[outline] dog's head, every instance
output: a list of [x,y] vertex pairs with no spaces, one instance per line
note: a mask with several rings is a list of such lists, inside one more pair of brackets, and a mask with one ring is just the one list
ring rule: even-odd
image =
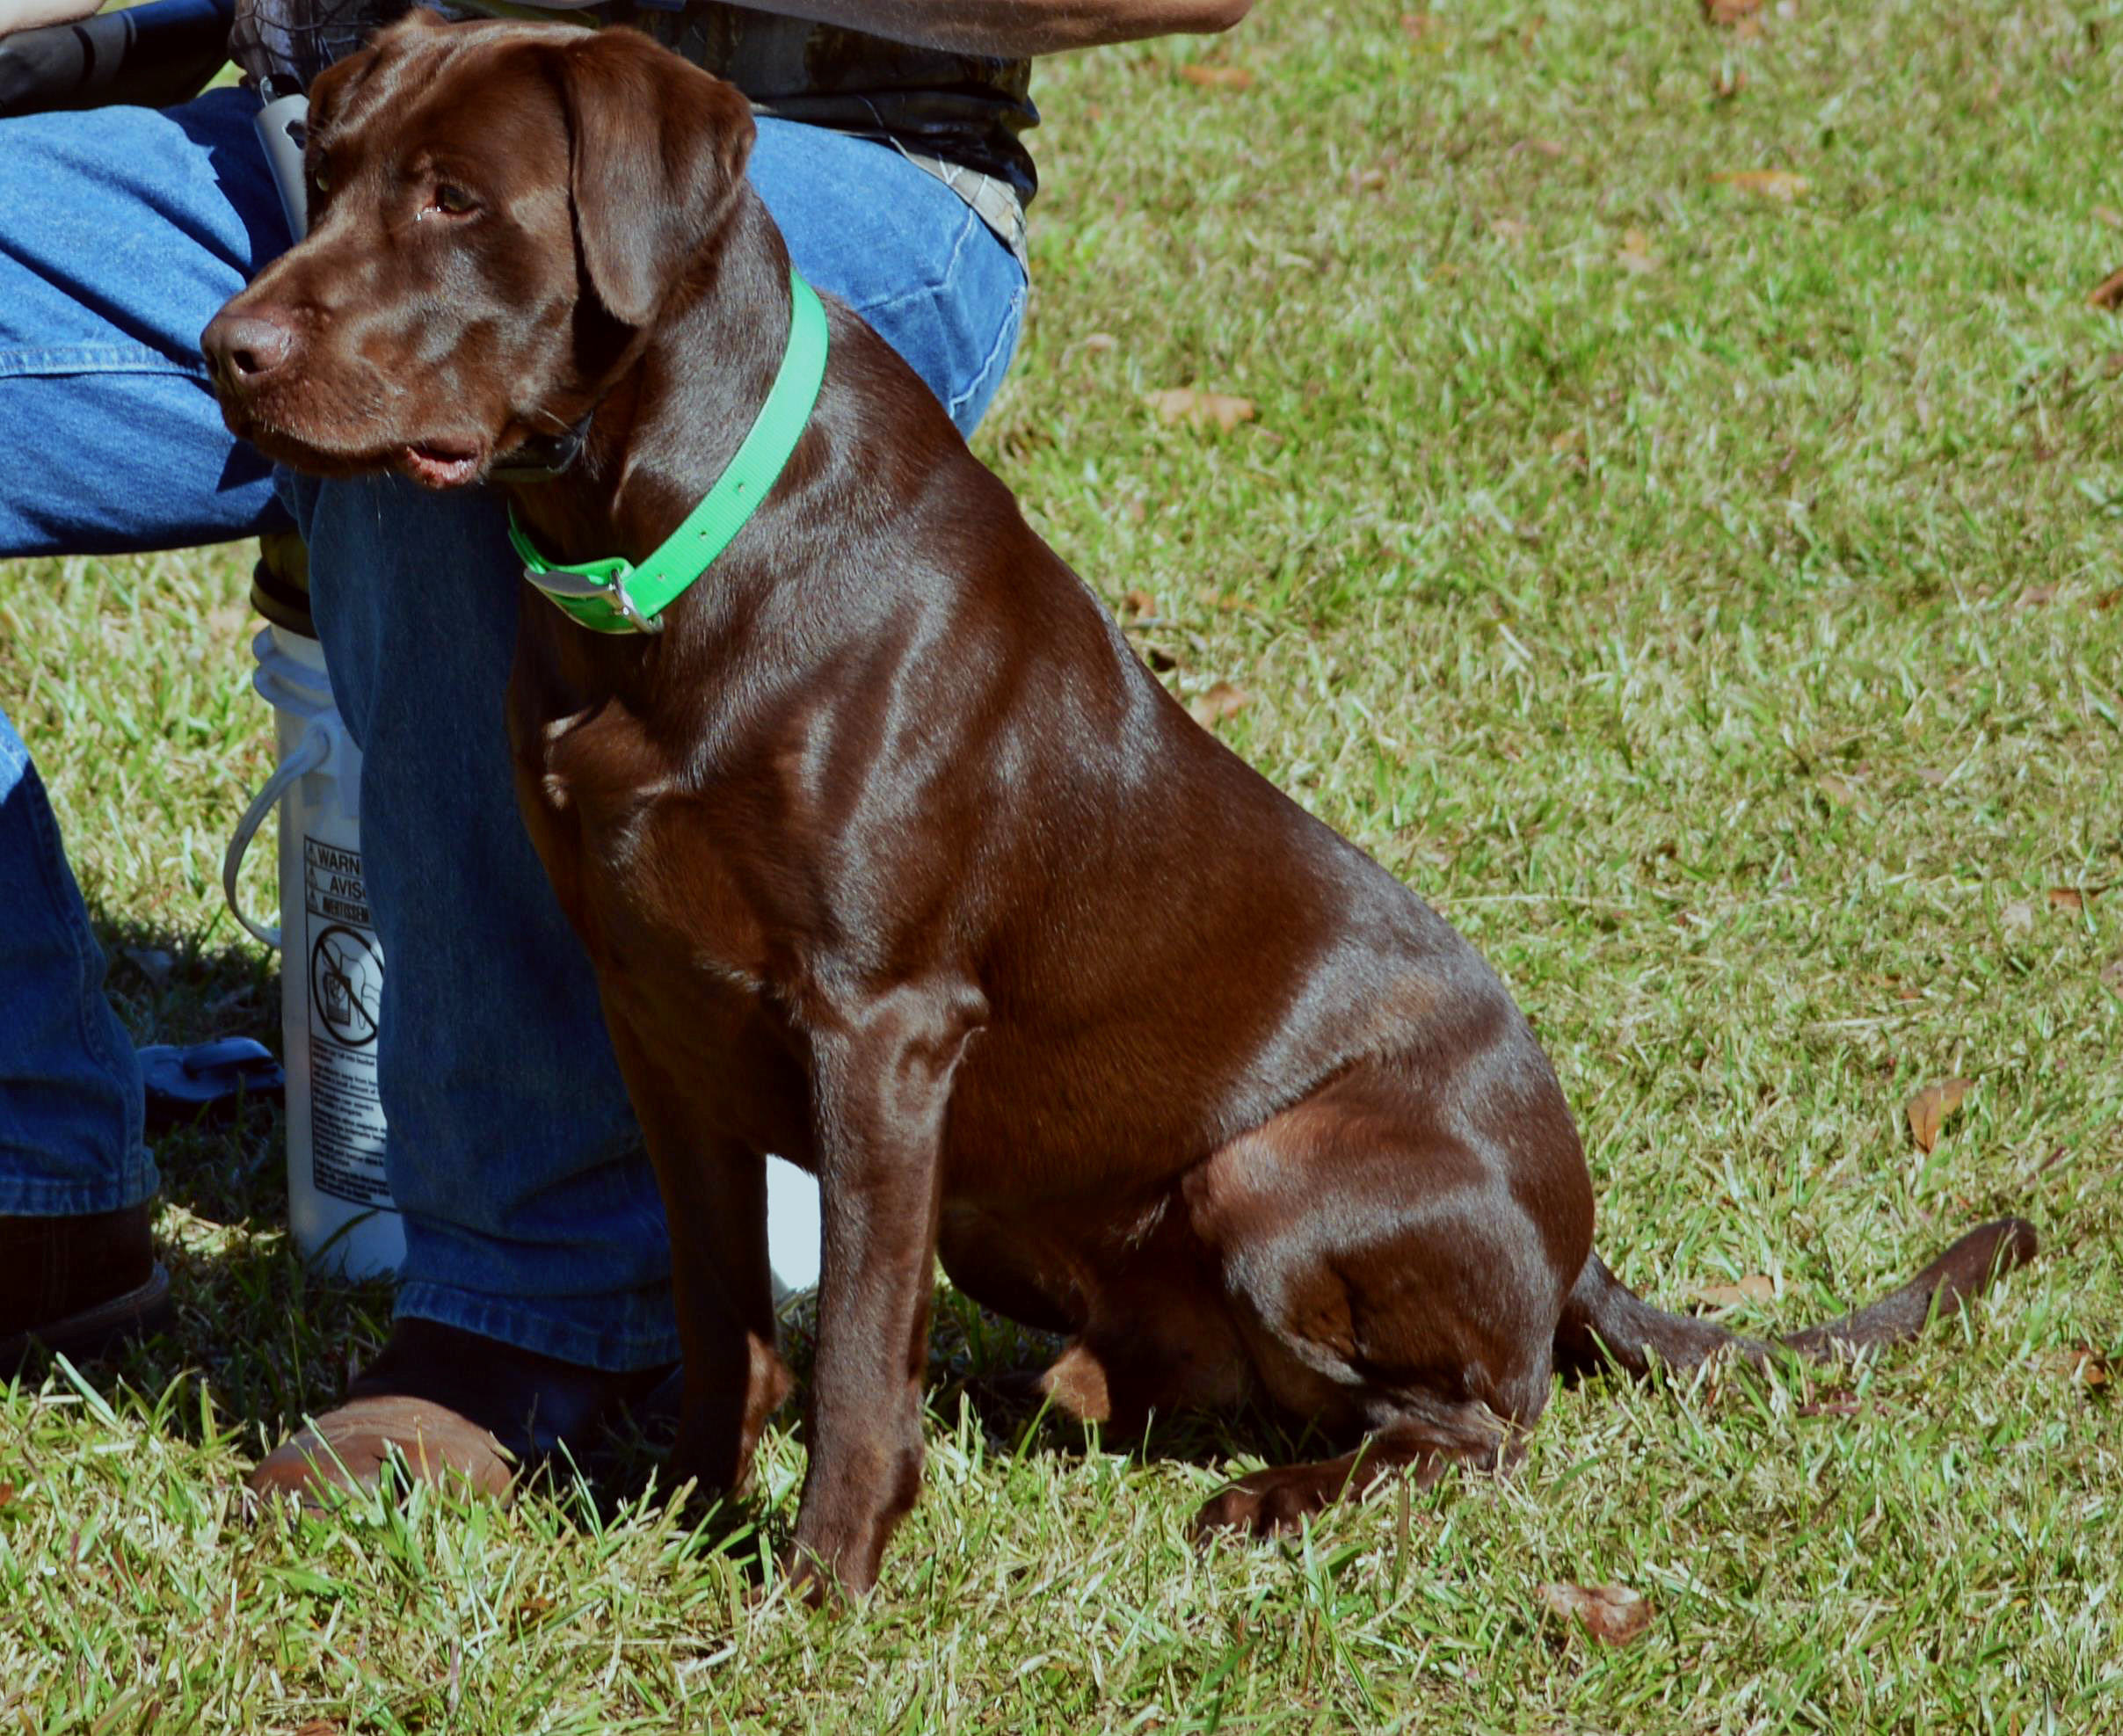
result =
[[742,94],[635,33],[481,22],[453,25],[418,11],[319,77],[312,91],[306,154],[309,233],[219,313],[201,337],[229,427],[276,460],[318,475],[397,470],[439,490],[478,481],[493,458],[536,434],[560,432],[589,407],[607,372],[710,244],[733,208],[755,128]]

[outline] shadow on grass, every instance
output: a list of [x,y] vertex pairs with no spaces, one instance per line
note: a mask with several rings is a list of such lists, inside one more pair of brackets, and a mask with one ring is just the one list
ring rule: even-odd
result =
[[[108,1394],[134,1393],[165,1429],[196,1446],[232,1435],[240,1469],[308,1418],[331,1408],[388,1337],[392,1304],[389,1281],[350,1282],[308,1272],[287,1237],[284,1115],[277,1103],[250,1100],[217,1115],[150,1135],[163,1180],[158,1251],[171,1276],[176,1318],[167,1333],[115,1352],[84,1374]],[[1028,1379],[1059,1355],[1064,1340],[989,1313],[943,1284],[933,1316],[928,1409],[949,1427],[965,1403],[992,1444],[1007,1453],[1124,1451],[1138,1458],[1210,1464],[1248,1454],[1275,1464],[1319,1456],[1329,1445],[1265,1413],[1162,1418],[1125,1442],[1043,1410]],[[191,936],[99,912],[95,929],[110,961],[105,989],[136,1042],[186,1044],[244,1035],[280,1051],[278,960],[227,930]],[[675,1377],[630,1415],[527,1481],[578,1522],[602,1527],[647,1501],[668,1498],[660,1474],[675,1431],[679,1392]],[[700,1501],[688,1510],[702,1546],[727,1552],[750,1573],[762,1575],[782,1545],[790,1513],[751,1500]],[[816,1337],[816,1298],[804,1297],[784,1309],[783,1352],[798,1382],[789,1421],[807,1389]],[[155,1406],[155,1398],[187,1375],[202,1384],[204,1400]],[[24,1377],[37,1384],[49,1372],[33,1364]]]

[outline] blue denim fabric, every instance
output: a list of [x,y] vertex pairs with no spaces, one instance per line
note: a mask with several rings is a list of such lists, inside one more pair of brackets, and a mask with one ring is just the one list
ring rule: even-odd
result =
[[[582,1363],[623,1369],[675,1357],[661,1213],[605,1037],[590,974],[523,834],[510,787],[502,703],[521,586],[492,497],[432,495],[387,477],[350,483],[285,478],[284,492],[311,545],[312,602],[348,726],[363,748],[363,850],[387,960],[379,1079],[391,1129],[390,1180],[408,1231],[397,1309]],[[970,429],[1001,382],[1022,321],[1026,280],[1013,256],[949,190],[885,146],[763,118],[752,173],[807,278],[862,312]],[[64,490],[46,486],[37,502],[11,500],[29,479],[0,476],[0,552],[166,546],[196,534],[206,505],[175,468],[165,492],[141,483],[129,518],[114,510],[68,522]],[[239,233],[268,226],[270,191],[256,178],[162,170],[153,193],[82,171],[85,132],[33,172],[73,178],[52,202],[96,212],[74,221],[84,258],[168,207],[172,184],[229,207]],[[69,419],[85,447],[127,425],[129,399],[99,397],[96,373],[33,374],[21,358],[55,347],[35,331],[0,345],[0,377],[62,381],[42,396],[18,390],[14,426]],[[207,287],[196,259],[170,263],[144,249],[119,288],[89,287],[81,299],[119,309],[181,282],[193,302],[160,315],[171,330],[195,335],[242,276]],[[22,155],[14,122],[0,123],[0,303],[12,294],[10,260],[25,256],[11,192]],[[100,1182],[104,1175],[33,1144],[0,1160],[51,1184]],[[215,507],[236,497],[227,436],[222,434]],[[209,397],[179,446],[220,433]],[[222,536],[254,529],[268,509],[244,494],[253,517],[221,520]],[[207,131],[193,103],[171,124],[186,136]],[[220,214],[193,216],[201,236],[226,235]],[[33,989],[0,977],[0,1004]],[[164,250],[200,247],[164,234]],[[167,368],[171,352],[140,343]]]
[[154,1192],[158,1179],[142,1144],[141,1082],[132,1042],[101,991],[105,961],[91,932],[77,887],[62,853],[56,822],[26,750],[6,717],[0,712],[0,889],[4,889],[4,911],[0,915],[0,1214],[62,1215],[113,1210],[139,1202]]

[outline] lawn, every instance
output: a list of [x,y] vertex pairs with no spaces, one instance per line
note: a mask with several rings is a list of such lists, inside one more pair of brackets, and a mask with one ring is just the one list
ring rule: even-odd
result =
[[[2010,1209],[2037,1224],[2046,1252],[1969,1315],[1866,1367],[1560,1391],[1515,1478],[1382,1493],[1284,1545],[1189,1546],[1194,1506],[1277,1439],[1255,1427],[1178,1431],[1157,1448],[984,1426],[967,1381],[1022,1354],[1016,1333],[947,1297],[938,1323],[927,1487],[867,1605],[821,1620],[760,1589],[760,1558],[788,1529],[803,1457],[793,1419],[770,1438],[757,1503],[703,1524],[671,1502],[639,1441],[505,1507],[424,1494],[252,1528],[232,1494],[246,1467],[381,1340],[387,1294],[305,1279],[287,1238],[276,1116],[161,1143],[178,1331],[110,1362],[0,1386],[0,1729],[99,1732],[968,1731],[2096,1732],[2123,1728],[2123,1439],[2112,1382],[2123,1348],[2123,322],[2088,299],[2123,258],[2123,3],[1771,4],[1731,27],[1677,0],[1267,5],[1229,38],[1106,50],[1043,68],[1034,309],[1018,368],[976,442],[1168,682],[1249,759],[1404,877],[1484,948],[1547,1041],[1586,1134],[1608,1262],[1669,1306],[1726,1292],[1734,1320],[1759,1329],[1815,1320],[1912,1271],[1965,1224]],[[220,908],[221,845],[269,763],[268,714],[246,687],[245,551],[0,565],[0,696],[40,759],[108,945],[113,995],[142,1042],[245,1030],[278,1044],[275,967]],[[1649,1601],[1649,1629],[1616,1647],[1543,1613],[1550,1583],[1620,1584]],[[1967,1100],[1926,1151],[1905,1106],[1950,1077]]]

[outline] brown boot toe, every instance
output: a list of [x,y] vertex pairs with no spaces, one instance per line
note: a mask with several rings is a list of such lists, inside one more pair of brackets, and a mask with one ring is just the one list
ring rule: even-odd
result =
[[266,1456],[248,1481],[254,1493],[293,1497],[313,1507],[324,1504],[333,1490],[374,1487],[394,1449],[415,1478],[437,1485],[454,1484],[489,1497],[506,1494],[518,1471],[549,1458],[566,1444],[585,1450],[606,1425],[652,1392],[668,1376],[668,1369],[614,1373],[575,1365],[423,1318],[404,1318],[374,1362],[350,1385],[346,1398]]
[[440,1404],[416,1397],[385,1395],[353,1398],[313,1421],[270,1454],[247,1480],[253,1493],[294,1498],[310,1507],[322,1507],[331,1492],[374,1487],[393,1452],[403,1456],[407,1471],[418,1480],[440,1485],[457,1485],[476,1494],[500,1498],[509,1492],[516,1461],[490,1431]]

